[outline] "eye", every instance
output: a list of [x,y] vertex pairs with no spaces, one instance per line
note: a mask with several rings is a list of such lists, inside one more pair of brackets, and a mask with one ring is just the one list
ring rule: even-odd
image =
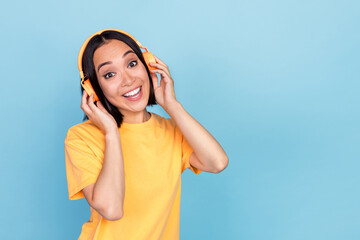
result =
[[131,61],[128,66],[129,67],[131,68],[136,66],[137,64],[137,60],[133,60],[135,61]]
[[106,79],[107,79],[113,76],[115,74],[112,72],[108,72],[110,73],[106,73],[103,77]]

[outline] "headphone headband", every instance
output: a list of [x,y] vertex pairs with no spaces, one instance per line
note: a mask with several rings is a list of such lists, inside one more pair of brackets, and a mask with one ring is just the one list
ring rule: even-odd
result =
[[104,29],[99,31],[98,31],[93,34],[85,40],[85,41],[81,47],[78,56],[78,60],[77,62],[78,68],[80,72],[81,79],[84,79],[85,76],[84,75],[82,67],[82,61],[84,52],[86,47],[88,43],[95,35],[99,35],[103,33],[105,31],[114,31],[122,33],[128,36],[134,40],[139,47],[145,49],[145,51],[148,51],[147,48],[142,46],[140,42],[135,39],[132,35],[122,30],[116,29]]

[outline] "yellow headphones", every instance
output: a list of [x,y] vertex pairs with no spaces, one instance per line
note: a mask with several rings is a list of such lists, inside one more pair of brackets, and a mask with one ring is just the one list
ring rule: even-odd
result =
[[77,61],[79,72],[80,70],[81,84],[82,86],[89,96],[94,93],[94,101],[99,101],[99,99],[91,85],[90,81],[86,75],[84,73],[82,67],[82,61],[84,52],[87,45],[91,38],[96,35],[100,34],[105,31],[110,31],[108,30],[119,32],[124,34],[128,36],[133,39],[140,48],[145,49],[145,52],[142,52],[145,61],[149,69],[154,69],[156,68],[150,66],[149,63],[156,63],[156,61],[154,57],[151,52],[149,52],[147,48],[142,46],[142,44],[138,41],[130,34],[124,31],[117,29],[105,29],[98,31],[93,34],[87,39],[85,41],[80,49],[78,56],[78,63]]

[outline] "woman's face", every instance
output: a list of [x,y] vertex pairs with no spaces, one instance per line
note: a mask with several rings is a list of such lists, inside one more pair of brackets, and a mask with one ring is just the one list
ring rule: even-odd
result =
[[99,84],[105,96],[111,104],[113,104],[124,116],[143,111],[146,107],[148,102],[150,89],[150,83],[146,68],[131,48],[123,42],[118,40],[109,40],[109,42],[95,50],[93,60],[94,65]]

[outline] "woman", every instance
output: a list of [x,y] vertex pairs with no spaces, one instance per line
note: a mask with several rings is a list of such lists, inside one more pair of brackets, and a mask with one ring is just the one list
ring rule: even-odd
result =
[[[102,30],[92,36],[86,46],[83,56],[79,54],[84,73],[88,77],[99,100],[94,103],[94,94],[89,95],[84,90],[80,106],[89,120],[71,127],[68,131],[65,141],[65,151],[66,171],[70,201],[85,197],[90,206],[91,213],[90,220],[83,225],[79,239],[147,239],[179,239],[179,227],[181,183],[181,174],[187,167],[197,174],[202,171],[217,173],[223,170],[228,165],[228,157],[220,145],[207,130],[200,125],[183,107],[176,99],[173,80],[165,63],[155,56],[156,62],[146,63],[138,44],[132,36],[120,30]],[[172,117],[168,119],[147,111],[146,107],[157,103]],[[157,72],[161,77],[159,86]]]

